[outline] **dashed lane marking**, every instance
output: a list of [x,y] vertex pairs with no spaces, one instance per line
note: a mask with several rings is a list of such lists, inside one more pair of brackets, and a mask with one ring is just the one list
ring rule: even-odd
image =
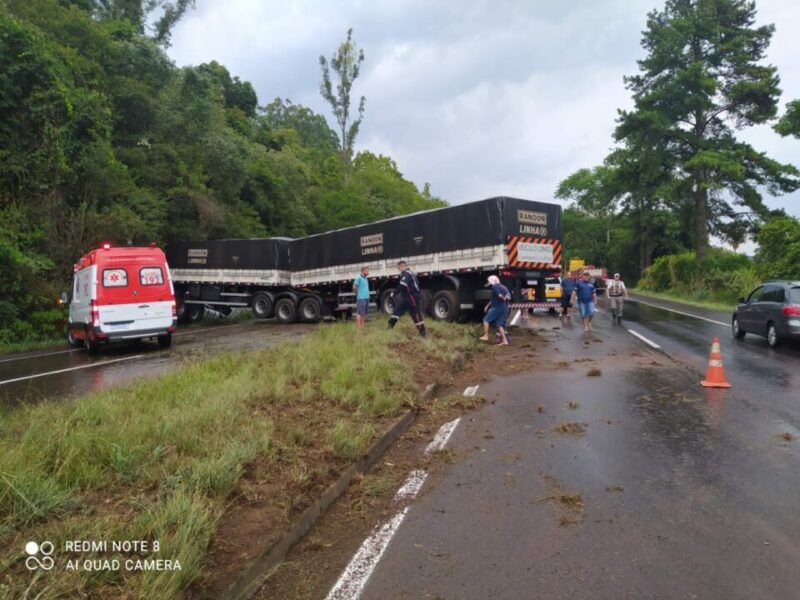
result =
[[377,528],[373,532],[363,543],[356,554],[347,566],[327,596],[325,600],[357,600],[361,595],[369,579],[393,537],[402,523],[408,511],[408,506],[396,514],[391,520]]
[[394,502],[400,502],[414,499],[423,486],[428,474],[425,470],[413,470],[409,475],[404,484],[399,488],[394,497]]
[[655,349],[660,349],[661,347],[657,344],[644,336],[635,331],[631,329],[626,329],[629,333],[635,337],[646,343]]
[[430,442],[425,451],[426,455],[443,449],[447,443],[450,437],[456,428],[460,421],[460,417],[453,421],[446,423],[440,427],[433,440]]
[[97,362],[79,366],[36,374],[0,381],[0,385],[3,385],[26,380],[48,376],[72,371],[103,366],[111,364],[135,359],[143,357],[143,354],[142,354],[116,359]]
[[730,326],[730,324],[694,314],[674,309],[661,305],[651,303],[636,299],[630,298],[629,301],[657,308],[678,314],[691,317],[726,327],[726,328]]

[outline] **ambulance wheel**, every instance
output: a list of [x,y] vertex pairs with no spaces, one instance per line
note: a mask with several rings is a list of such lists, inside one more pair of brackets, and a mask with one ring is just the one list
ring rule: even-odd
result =
[[437,320],[451,322],[457,320],[460,312],[460,305],[457,292],[450,290],[440,290],[433,295],[432,316]]
[[68,343],[71,348],[81,348],[84,344],[84,340],[75,337],[73,329],[69,322],[67,325],[67,339]]
[[387,315],[391,315],[394,313],[395,305],[395,300],[390,291],[386,291],[381,297],[381,301],[380,306],[382,312]]
[[282,298],[275,303],[275,315],[279,323],[286,324],[294,323],[297,319],[297,307],[294,301],[290,298]]
[[157,336],[158,345],[160,349],[167,349],[171,346],[172,340],[172,334],[170,333]]
[[305,298],[300,302],[299,309],[300,316],[303,322],[318,323],[322,318],[322,308],[321,303],[318,298],[311,296]]
[[100,344],[96,337],[92,333],[91,335],[87,328],[85,336],[85,346],[89,354],[93,355],[98,353]]
[[432,312],[433,300],[433,292],[427,289],[421,289],[421,297],[423,312],[423,314],[427,316],[431,316]]

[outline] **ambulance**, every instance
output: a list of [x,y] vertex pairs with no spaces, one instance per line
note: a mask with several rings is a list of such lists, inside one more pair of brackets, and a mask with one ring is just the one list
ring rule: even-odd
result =
[[70,304],[66,338],[71,347],[85,346],[90,353],[96,353],[101,343],[149,338],[155,338],[162,349],[169,348],[177,324],[176,305],[171,276],[164,252],[153,243],[148,247],[115,247],[107,243],[83,256],[74,266],[74,273],[71,293],[62,295],[62,299]]

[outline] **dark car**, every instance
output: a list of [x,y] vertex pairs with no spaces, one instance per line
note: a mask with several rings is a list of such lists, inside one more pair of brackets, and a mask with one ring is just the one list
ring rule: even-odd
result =
[[751,292],[747,299],[741,298],[732,316],[732,332],[735,338],[742,339],[748,332],[766,337],[770,347],[777,347],[783,339],[800,339],[800,281],[769,280]]

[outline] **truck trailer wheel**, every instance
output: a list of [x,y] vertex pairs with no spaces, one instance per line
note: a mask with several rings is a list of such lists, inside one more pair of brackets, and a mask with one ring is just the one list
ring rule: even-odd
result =
[[460,309],[460,305],[458,295],[455,291],[449,290],[440,290],[433,295],[432,316],[437,320],[452,322],[458,319]]
[[266,319],[272,316],[274,306],[273,305],[273,300],[270,294],[264,292],[260,292],[255,294],[252,301],[252,310],[257,319]]
[[392,295],[391,291],[387,291],[381,296],[380,307],[381,311],[386,314],[391,316],[394,312],[395,306],[395,301]]
[[423,314],[427,316],[431,316],[432,312],[433,298],[433,291],[426,289],[421,289],[421,298],[422,302]]
[[294,323],[297,319],[297,307],[294,301],[290,298],[280,298],[275,305],[275,315],[279,323],[286,324]]
[[78,348],[84,346],[84,341],[75,337],[72,326],[69,322],[67,325],[67,339],[68,343],[71,348]]
[[204,317],[205,307],[201,304],[192,304],[181,302],[177,308],[177,317],[179,322],[183,324],[190,324],[200,320]]
[[302,321],[314,323],[319,322],[322,318],[322,306],[320,300],[314,296],[310,296],[305,298],[300,302],[298,310]]

